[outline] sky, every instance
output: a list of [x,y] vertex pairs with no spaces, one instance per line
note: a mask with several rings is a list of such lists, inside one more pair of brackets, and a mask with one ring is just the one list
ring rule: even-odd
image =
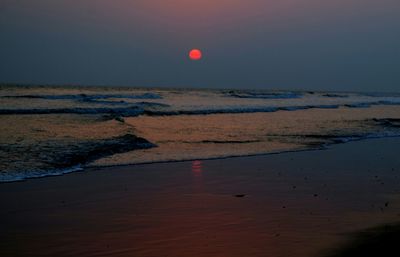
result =
[[[394,0],[210,0],[6,0],[0,0],[0,83],[108,85],[127,85],[139,87],[176,87],[286,89],[349,91],[400,91],[400,0]],[[204,57],[199,61],[190,61],[187,53],[193,48],[200,48]]]

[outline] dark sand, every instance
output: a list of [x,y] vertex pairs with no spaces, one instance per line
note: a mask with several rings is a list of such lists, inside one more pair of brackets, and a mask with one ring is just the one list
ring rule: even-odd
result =
[[369,140],[338,145],[324,151],[314,151],[202,161],[140,165],[90,170],[58,177],[51,177],[20,182],[0,184],[0,256],[152,256],[156,257],[237,256],[283,256],[287,257],[324,256],[351,241],[351,233],[371,227],[399,221],[400,207],[400,138]]

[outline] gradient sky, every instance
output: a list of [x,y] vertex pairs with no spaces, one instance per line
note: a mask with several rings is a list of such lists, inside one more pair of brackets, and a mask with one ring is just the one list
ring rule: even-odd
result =
[[[400,91],[400,0],[392,0],[180,0],[0,0],[0,82],[63,84],[85,84],[180,87],[294,89],[378,91]],[[204,58],[197,62],[190,61],[186,55],[191,48],[202,48]]]

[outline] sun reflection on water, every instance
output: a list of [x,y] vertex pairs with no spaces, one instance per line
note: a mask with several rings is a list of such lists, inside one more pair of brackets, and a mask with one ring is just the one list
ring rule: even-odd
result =
[[196,160],[192,162],[192,172],[194,175],[195,176],[201,176],[203,171],[202,166],[202,161]]

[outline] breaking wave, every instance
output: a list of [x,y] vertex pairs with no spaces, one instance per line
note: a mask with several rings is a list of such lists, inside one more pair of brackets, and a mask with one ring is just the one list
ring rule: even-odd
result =
[[380,101],[376,102],[370,102],[346,104],[307,105],[301,106],[283,106],[275,107],[271,106],[259,107],[234,107],[202,109],[189,109],[175,110],[166,104],[147,102],[143,102],[132,104],[132,103],[127,107],[105,107],[95,108],[91,107],[87,108],[38,108],[30,109],[26,108],[20,109],[0,109],[0,115],[37,114],[116,114],[128,117],[133,117],[141,115],[156,116],[194,115],[221,114],[255,113],[260,112],[294,111],[312,109],[336,109],[341,107],[354,108],[368,108],[372,106],[385,105],[400,105],[400,102],[384,101]]
[[245,91],[239,90],[241,91],[231,91],[225,92],[225,96],[231,97],[242,98],[264,99],[286,99],[301,98],[303,95],[303,93],[297,92],[265,92],[249,91]]

